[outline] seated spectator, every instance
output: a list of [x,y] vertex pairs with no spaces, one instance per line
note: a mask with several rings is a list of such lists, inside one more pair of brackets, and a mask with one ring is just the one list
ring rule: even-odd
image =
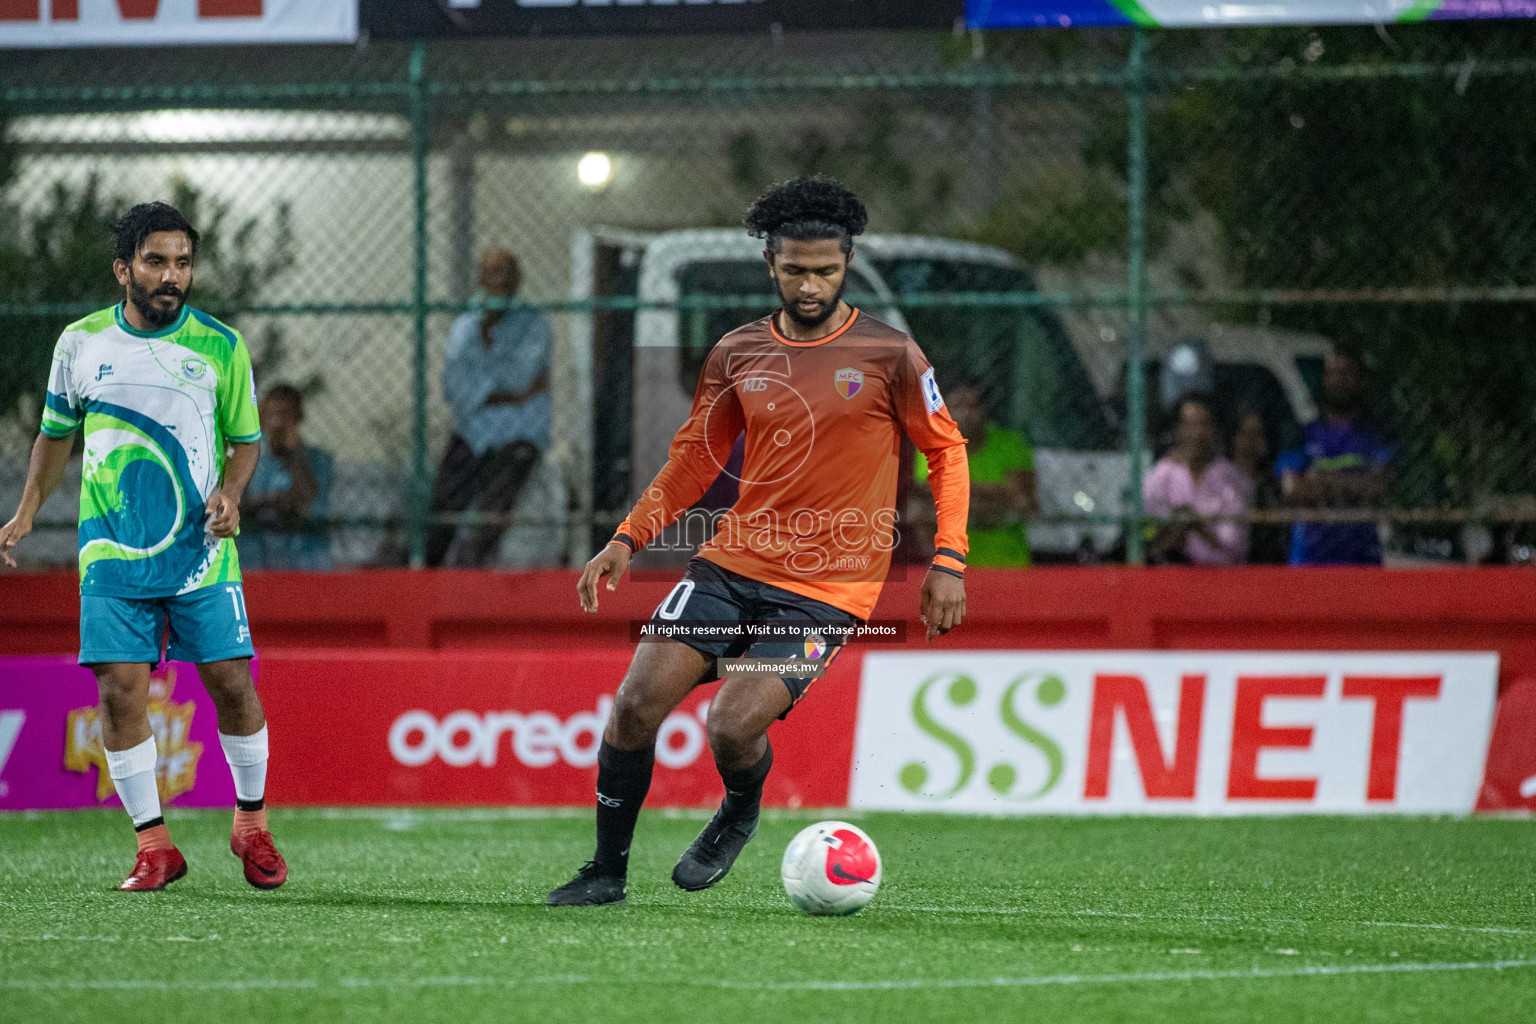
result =
[[1152,562],[1179,562],[1198,565],[1240,565],[1247,559],[1248,529],[1246,522],[1224,517],[1246,516],[1252,500],[1252,484],[1232,463],[1219,456],[1217,418],[1210,398],[1193,392],[1179,400],[1174,448],[1146,474],[1143,486],[1144,509],[1150,515],[1166,520],[1157,527],[1148,551]]
[[[1262,413],[1248,406],[1239,413],[1230,448],[1232,463],[1252,486],[1252,512],[1264,512],[1277,509],[1281,505],[1279,487],[1274,471],[1270,442]],[[1278,565],[1286,563],[1290,528],[1283,523],[1261,522],[1251,524],[1248,563]]]
[[[1382,506],[1392,483],[1390,464],[1394,452],[1367,418],[1365,408],[1369,376],[1361,353],[1335,348],[1325,362],[1322,403],[1323,415],[1305,428],[1303,449],[1283,455],[1278,463],[1283,502],[1298,509],[1370,509]],[[1375,521],[1352,522],[1300,522],[1293,526],[1289,559],[1291,565],[1381,565],[1383,555],[1380,534]]]
[[[980,387],[965,385],[950,390],[945,403],[966,439],[971,483],[968,567],[1019,567],[1031,564],[1026,521],[1039,511],[1032,446],[1023,434],[991,421],[988,397]],[[919,540],[931,543],[936,513],[931,492],[927,486],[928,465],[924,454],[917,452],[914,464],[914,486],[908,500],[908,522],[919,532]]]
[[[464,314],[453,323],[447,343],[442,383],[443,395],[452,412],[454,429],[436,476],[431,509],[440,518],[472,511],[482,520],[461,530],[452,522],[435,522],[427,537],[426,561],[429,566],[481,566],[494,557],[508,525],[508,516],[550,442],[552,407],[548,385],[552,334],[544,313],[529,309],[491,309]],[[509,300],[519,292],[520,268],[514,253],[494,248],[482,254],[480,282],[486,298]]]
[[299,431],[304,419],[303,395],[297,387],[282,383],[271,386],[260,401],[259,412],[262,432],[260,460],[242,501],[243,528],[236,544],[243,569],[293,569],[322,571],[331,569],[328,534],[323,521],[329,516],[329,500],[333,471],[333,457],[321,447],[303,444]]

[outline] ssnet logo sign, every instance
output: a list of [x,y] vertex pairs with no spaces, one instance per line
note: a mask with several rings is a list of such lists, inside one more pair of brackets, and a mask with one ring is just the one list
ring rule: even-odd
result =
[[0,0],[0,48],[234,43],[354,42],[358,35],[358,0]]
[[1467,813],[1474,807],[1486,757],[1496,694],[1496,654],[1289,654],[968,652],[941,655],[871,653],[864,658],[850,800],[852,807],[1024,813]]

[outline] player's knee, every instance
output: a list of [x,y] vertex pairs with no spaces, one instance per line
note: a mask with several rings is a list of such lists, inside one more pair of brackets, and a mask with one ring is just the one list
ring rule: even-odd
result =
[[254,687],[248,667],[241,666],[224,666],[215,670],[204,668],[200,674],[205,687],[214,703],[221,707],[239,706],[255,699]]
[[753,751],[762,736],[762,731],[755,727],[747,716],[730,709],[712,705],[707,724],[707,730],[710,747],[717,761],[732,764],[739,762]]
[[609,729],[609,740],[624,749],[634,749],[655,738],[668,709],[661,707],[647,697],[641,686],[631,685],[627,679],[615,696]]
[[137,679],[130,675],[105,673],[97,676],[98,692],[100,703],[106,715],[113,720],[133,712],[143,701],[144,695],[140,693],[140,687]]

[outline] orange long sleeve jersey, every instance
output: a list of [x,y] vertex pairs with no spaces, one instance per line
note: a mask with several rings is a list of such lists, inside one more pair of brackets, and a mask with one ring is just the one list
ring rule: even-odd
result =
[[[637,550],[646,546],[702,496],[727,464],[736,438],[746,432],[738,501],[723,515],[699,555],[731,571],[833,605],[865,620],[873,610],[886,577],[899,526],[896,504],[901,429],[926,456],[937,512],[934,567],[958,575],[963,574],[969,501],[969,472],[964,438],[945,406],[930,364],[912,338],[854,309],[848,322],[831,336],[812,342],[791,342],[778,331],[772,315],[728,334],[712,349],[702,369],[690,416],[673,440],[667,461],[614,536]],[[688,524],[682,535],[699,535]]]

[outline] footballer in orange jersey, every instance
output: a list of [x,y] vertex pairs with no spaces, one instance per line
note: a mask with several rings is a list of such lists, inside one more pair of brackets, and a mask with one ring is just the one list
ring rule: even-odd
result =
[[[612,591],[636,553],[694,505],[725,468],[737,437],[746,439],[737,500],[719,520],[680,581],[658,608],[619,689],[599,752],[596,854],[570,882],[550,893],[552,906],[597,906],[624,901],[630,840],[651,779],[658,727],[695,686],[722,678],[721,659],[813,660],[823,669],[875,606],[896,544],[896,499],[901,433],[927,457],[937,514],[936,553],[922,586],[920,613],[930,639],[957,626],[963,617],[969,475],[964,438],[945,406],[932,368],[911,338],[842,301],[848,266],[868,216],[855,194],[834,181],[804,176],[759,196],[746,217],[749,231],[766,240],[764,257],[783,304],[774,314],[726,335],[711,351],[702,370],[690,415],[673,440],[668,460],[606,547],[586,565],[577,588],[584,610],[595,611],[602,577]],[[677,864],[672,880],[687,891],[706,889],[723,878],[756,830],[762,789],[774,758],[766,731],[805,695],[813,676],[753,669],[726,672],[708,718],[708,739],[727,792],[718,812]],[[766,623],[780,628],[772,637],[755,630]]]

